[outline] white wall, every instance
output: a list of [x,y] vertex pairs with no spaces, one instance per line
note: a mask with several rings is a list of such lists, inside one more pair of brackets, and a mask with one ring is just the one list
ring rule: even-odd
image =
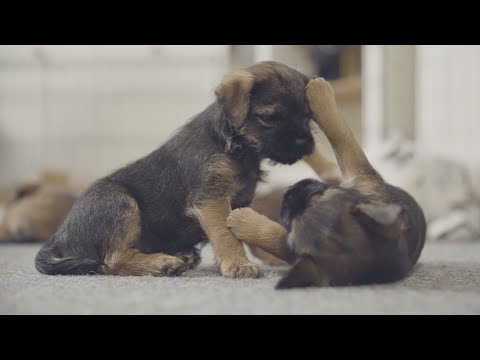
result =
[[44,169],[67,170],[76,182],[88,182],[124,164],[150,152],[169,137],[171,133],[193,115],[203,110],[214,98],[213,89],[228,69],[228,47],[224,46],[0,46],[0,186],[37,178]]
[[476,173],[480,167],[480,46],[417,46],[416,75],[417,95],[416,104],[417,143],[423,151],[440,155],[467,165]]

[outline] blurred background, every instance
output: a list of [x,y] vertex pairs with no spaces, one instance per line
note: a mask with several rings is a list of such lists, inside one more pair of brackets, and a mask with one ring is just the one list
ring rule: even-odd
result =
[[[434,241],[475,241],[480,239],[479,187],[480,183],[480,146],[477,137],[480,133],[480,46],[350,46],[322,45],[162,46],[24,46],[0,46],[0,202],[9,200],[19,185],[27,183],[54,183],[68,185],[78,193],[94,180],[148,153],[160,145],[179,127],[214,101],[214,89],[224,74],[263,60],[280,61],[311,76],[320,75],[331,81],[335,89],[338,104],[372,162],[388,181],[404,188],[415,196],[423,207],[429,222],[429,240]],[[259,194],[266,194],[275,187],[283,187],[303,178],[315,176],[302,162],[290,167],[264,165],[270,168],[269,182],[258,187]],[[331,157],[331,150],[323,137],[319,134],[322,150]]]

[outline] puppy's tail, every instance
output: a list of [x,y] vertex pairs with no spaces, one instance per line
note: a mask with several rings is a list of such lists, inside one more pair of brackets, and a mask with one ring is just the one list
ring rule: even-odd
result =
[[39,251],[35,259],[35,267],[39,272],[50,275],[86,275],[101,274],[105,273],[105,269],[106,265],[101,261],[96,259],[81,258],[75,257],[60,257],[54,254],[51,247],[44,246]]

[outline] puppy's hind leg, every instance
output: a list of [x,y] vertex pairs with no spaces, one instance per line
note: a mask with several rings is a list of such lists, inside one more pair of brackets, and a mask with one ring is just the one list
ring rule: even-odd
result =
[[288,264],[284,261],[261,249],[260,247],[256,246],[248,245],[249,248],[252,255],[256,258],[260,260],[265,264],[271,266],[283,266]]
[[149,254],[141,253],[139,249],[139,242],[142,232],[141,214],[137,203],[129,194],[117,194],[116,201],[116,206],[111,208],[116,209],[118,217],[113,228],[109,228],[110,234],[104,261],[105,265],[104,270],[104,274],[127,276],[141,276],[145,275],[160,276],[171,276],[178,275],[185,271],[188,267],[186,263],[178,257],[169,255],[162,253],[153,253]]
[[361,147],[356,140],[350,128],[341,115],[336,103],[333,89],[327,81],[322,78],[317,78],[309,82],[306,89],[306,94],[314,120],[325,134],[329,141],[333,149],[344,178],[358,178],[358,180],[369,179],[369,181],[376,179],[381,179],[380,175],[373,169]]
[[[339,180],[337,181],[342,181],[342,175],[339,168],[337,163],[331,161],[324,157],[318,148],[318,144],[316,144],[312,153],[303,157],[303,159],[317,174],[321,179],[321,180],[325,182]],[[310,127],[312,134],[316,131],[318,131],[318,125],[312,122]]]
[[136,249],[131,249],[124,252],[118,252],[110,259],[107,273],[112,275],[131,276],[142,276],[146,275],[159,276],[174,276],[179,275],[189,268],[188,267],[187,263],[177,257],[161,253],[145,254],[141,253]]

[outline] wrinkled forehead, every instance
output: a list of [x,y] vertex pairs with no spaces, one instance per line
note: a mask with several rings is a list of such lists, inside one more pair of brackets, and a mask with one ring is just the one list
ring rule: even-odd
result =
[[249,70],[255,78],[251,93],[251,97],[252,105],[261,105],[266,107],[265,111],[270,110],[270,112],[286,112],[293,109],[296,111],[308,111],[308,107],[305,95],[305,88],[309,80],[307,76],[295,70],[284,65],[279,64],[271,65],[262,63],[253,66]]

